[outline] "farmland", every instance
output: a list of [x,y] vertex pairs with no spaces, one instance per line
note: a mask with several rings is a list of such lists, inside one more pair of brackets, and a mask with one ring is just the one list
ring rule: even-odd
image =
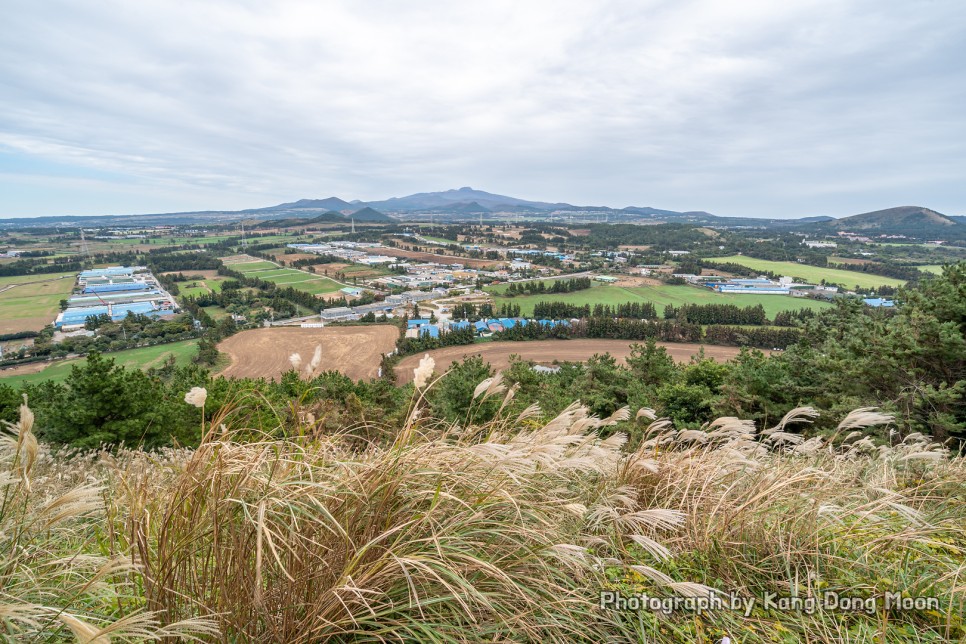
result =
[[321,362],[317,371],[337,370],[354,379],[373,378],[377,376],[382,355],[393,350],[400,331],[389,324],[367,326],[343,327],[331,326],[323,328],[277,327],[244,331],[228,338],[218,345],[218,349],[228,355],[231,364],[222,372],[223,376],[277,378],[292,368],[289,358],[293,353],[300,353],[306,366],[310,363],[316,346],[322,346]]
[[[178,342],[125,350],[103,354],[108,358],[113,359],[119,365],[129,368],[147,369],[153,367],[161,367],[170,357],[174,357],[177,364],[187,364],[195,354],[197,340],[188,340]],[[24,384],[34,384],[47,380],[58,382],[62,381],[70,374],[72,366],[84,364],[87,358],[78,358],[50,363],[37,363],[0,371],[0,382],[13,386]]]
[[38,331],[51,322],[60,309],[60,300],[67,298],[73,287],[75,275],[70,273],[42,274],[26,276],[0,277],[0,308],[3,312],[0,318],[0,334],[24,331]]
[[659,309],[669,304],[676,306],[684,304],[733,304],[739,306],[753,306],[761,303],[770,319],[780,311],[806,308],[817,310],[829,307],[829,303],[809,299],[778,295],[724,294],[697,287],[684,285],[664,285],[656,286],[646,285],[631,287],[595,284],[592,288],[563,294],[543,294],[509,297],[500,296],[506,289],[505,285],[486,287],[487,291],[494,295],[494,305],[498,307],[505,303],[515,304],[521,306],[521,314],[525,316],[532,314],[534,304],[543,301],[556,301],[577,305],[594,304],[614,305],[630,302],[651,302]]
[[[573,340],[549,340],[525,342],[490,342],[473,345],[455,346],[429,351],[429,355],[435,359],[437,372],[444,372],[452,363],[461,361],[466,357],[479,355],[497,371],[509,367],[511,355],[518,355],[525,359],[544,365],[567,361],[575,362],[584,361],[596,354],[608,353],[616,358],[621,365],[630,354],[634,341],[598,339],[577,339]],[[657,342],[664,347],[676,362],[686,362],[703,347],[706,356],[723,361],[735,357],[739,352],[739,348],[680,343],[669,343]],[[395,368],[398,381],[403,384],[413,380],[413,371],[424,354],[405,357]]]
[[335,292],[342,288],[341,284],[329,278],[294,269],[281,267],[272,262],[262,260],[244,261],[234,257],[232,262],[226,261],[229,268],[241,272],[247,277],[252,277],[272,282],[281,287],[291,287],[301,291],[315,295],[321,295]]
[[850,289],[856,286],[863,288],[870,288],[880,286],[891,286],[896,287],[904,284],[903,280],[876,275],[845,270],[825,268],[792,262],[764,260],[740,255],[734,256],[707,258],[714,262],[739,264],[758,271],[767,271],[784,276],[799,277],[813,283],[819,283],[823,280],[829,283],[841,284]]

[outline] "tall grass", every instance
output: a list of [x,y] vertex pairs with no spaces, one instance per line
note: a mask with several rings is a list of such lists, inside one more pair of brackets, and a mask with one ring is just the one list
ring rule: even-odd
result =
[[20,409],[20,422],[9,424],[0,444],[0,637],[18,642],[41,641],[71,637],[83,643],[102,644],[112,641],[144,641],[168,638],[191,639],[216,632],[212,622],[196,616],[183,621],[159,620],[157,615],[145,609],[139,586],[139,574],[128,553],[111,548],[108,518],[103,498],[105,478],[94,475],[96,454],[65,454],[54,458],[49,449],[38,443],[32,431],[35,418],[25,402]]
[[[33,439],[27,405],[3,446],[3,503],[0,516],[0,633],[28,642],[71,637],[83,642],[192,638],[222,641],[533,641],[556,642],[660,641],[796,642],[948,641],[963,637],[963,602],[966,595],[966,465],[920,435],[883,447],[864,438],[863,428],[891,420],[873,410],[854,411],[831,439],[804,439],[798,431],[815,410],[795,409],[778,426],[759,430],[750,422],[725,417],[698,431],[677,431],[647,410],[597,419],[576,402],[547,423],[535,407],[511,414],[514,391],[497,377],[480,383],[464,422],[452,426],[427,417],[424,396],[434,385],[426,363],[408,419],[389,443],[361,445],[355,436],[290,429],[290,438],[252,440],[251,432],[214,422],[198,449],[55,455]],[[601,590],[664,596],[705,596],[722,591],[755,598],[767,593],[815,595],[829,589],[871,597],[895,590],[941,598],[937,611],[790,614],[756,608],[748,617],[735,611],[655,613],[602,610],[597,605]],[[647,423],[641,445],[630,452],[614,425]],[[476,423],[474,408],[500,402],[496,420]]]

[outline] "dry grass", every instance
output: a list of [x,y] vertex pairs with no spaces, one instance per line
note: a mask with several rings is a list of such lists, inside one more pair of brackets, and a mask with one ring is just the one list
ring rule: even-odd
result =
[[[390,445],[361,447],[351,435],[318,436],[309,417],[287,432],[298,438],[253,440],[214,421],[198,450],[54,455],[33,440],[27,407],[2,451],[6,475],[0,527],[0,634],[27,640],[69,637],[82,642],[195,638],[227,641],[663,641],[712,642],[726,634],[741,642],[949,641],[963,636],[966,469],[962,461],[917,435],[885,448],[865,439],[862,428],[891,420],[871,409],[851,413],[833,439],[803,439],[797,430],[815,414],[807,408],[792,411],[778,426],[758,431],[751,422],[725,417],[700,430],[679,432],[647,410],[597,419],[576,403],[548,423],[538,422],[539,409],[509,414],[514,393],[498,376],[479,384],[464,422],[447,426],[423,415],[431,377],[422,377],[407,420]],[[940,597],[939,611],[790,615],[758,610],[747,617],[728,611],[706,614],[603,611],[596,606],[601,589],[665,596],[706,596],[719,590],[757,598],[768,592],[814,595],[828,589],[876,597],[889,590]],[[629,454],[614,427],[629,422],[651,423],[638,451]],[[500,402],[497,420],[476,424],[475,408]]]

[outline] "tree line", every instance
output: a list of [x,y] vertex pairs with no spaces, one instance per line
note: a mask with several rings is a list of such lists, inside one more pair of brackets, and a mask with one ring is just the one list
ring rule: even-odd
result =
[[509,297],[514,297],[520,295],[549,294],[557,294],[568,293],[591,288],[592,284],[590,277],[578,277],[580,278],[559,279],[546,282],[541,280],[521,282],[511,282],[502,295]]

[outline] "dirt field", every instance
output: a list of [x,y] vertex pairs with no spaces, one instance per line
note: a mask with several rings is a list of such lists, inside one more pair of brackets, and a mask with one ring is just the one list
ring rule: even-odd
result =
[[48,366],[49,366],[50,362],[38,362],[12,367],[8,367],[0,370],[0,379],[8,377],[38,373]]
[[318,257],[318,255],[311,253],[296,253],[286,254],[284,248],[283,250],[273,251],[269,251],[276,261],[284,261],[287,263],[304,259],[310,259]]
[[361,265],[348,263],[319,263],[313,265],[316,274],[329,276],[334,278],[337,273],[348,268],[352,269],[345,276],[350,279],[353,278],[365,279],[382,275],[385,273],[377,268],[366,268]]
[[432,253],[408,251],[396,248],[386,247],[377,249],[379,255],[410,259],[421,262],[435,262],[441,264],[461,264],[468,267],[475,268],[487,268],[500,265],[502,262],[497,261],[474,259],[465,257],[461,257],[442,255]]
[[230,357],[231,364],[220,373],[225,376],[278,378],[291,367],[289,356],[297,351],[303,357],[303,366],[311,361],[316,346],[322,344],[322,361],[319,370],[337,370],[356,380],[377,376],[382,355],[393,350],[400,330],[391,325],[330,327],[322,328],[278,327],[257,329],[242,332],[230,337],[219,344],[218,349]]
[[660,286],[662,282],[654,278],[629,276],[621,275],[615,285],[622,287],[630,287],[632,288],[644,286]]
[[[509,367],[509,355],[516,354],[540,364],[549,365],[556,361],[583,361],[597,353],[608,353],[617,358],[622,365],[626,357],[630,355],[630,346],[635,342],[622,340],[577,339],[573,340],[552,340],[521,342],[494,342],[475,345],[447,347],[428,352],[436,362],[436,370],[440,372],[467,356],[479,355],[497,371]],[[727,360],[739,354],[739,348],[683,343],[671,343],[657,342],[664,347],[676,362],[686,362],[704,346],[706,356],[719,360]],[[425,353],[405,357],[395,368],[399,384],[411,382],[414,370]]]

